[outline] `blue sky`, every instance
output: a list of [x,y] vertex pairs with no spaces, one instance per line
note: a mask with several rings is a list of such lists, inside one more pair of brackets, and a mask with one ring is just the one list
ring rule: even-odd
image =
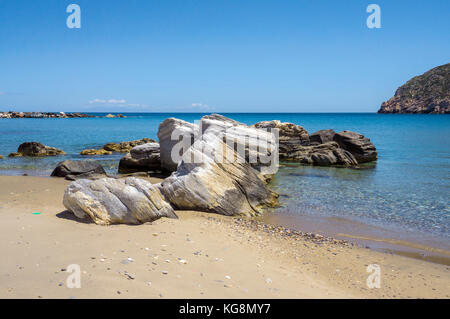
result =
[[[413,76],[420,74],[433,67],[450,62],[450,1],[383,1],[375,0],[367,1],[283,0],[279,1],[215,0],[200,1],[186,0],[143,1],[83,0],[0,0],[0,110],[40,111],[201,112],[375,112],[382,102],[393,95],[397,87]],[[81,7],[81,29],[68,29],[66,7],[74,2]],[[368,29],[366,7],[373,2],[381,7],[381,29]]]

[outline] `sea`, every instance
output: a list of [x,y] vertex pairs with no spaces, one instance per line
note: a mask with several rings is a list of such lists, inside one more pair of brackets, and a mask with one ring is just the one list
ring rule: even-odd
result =
[[[359,243],[375,249],[391,251],[426,259],[450,256],[450,115],[349,113],[221,113],[230,118],[248,124],[274,119],[301,125],[310,133],[322,129],[349,130],[361,133],[373,142],[378,152],[378,161],[358,168],[338,168],[314,167],[291,163],[282,163],[270,186],[280,194],[280,207],[266,212],[260,217],[263,221],[305,231],[317,232]],[[198,120],[205,114],[199,113],[123,113],[127,118],[104,118],[105,113],[89,113],[99,117],[91,118],[57,119],[0,119],[0,153],[4,158],[0,160],[0,175],[27,175],[49,176],[58,162],[67,159],[76,160],[90,158],[79,154],[83,149],[100,147],[109,142],[129,141],[146,137],[157,140],[158,125],[166,118],[175,117],[191,122]],[[66,152],[65,156],[41,158],[7,158],[8,153],[17,151],[17,146],[26,141],[35,141],[62,149]],[[111,175],[116,173],[121,153],[108,156],[94,156]]]

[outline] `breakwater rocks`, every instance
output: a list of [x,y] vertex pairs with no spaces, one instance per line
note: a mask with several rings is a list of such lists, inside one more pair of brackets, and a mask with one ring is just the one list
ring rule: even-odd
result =
[[0,118],[91,118],[95,116],[91,115],[76,112],[78,113],[52,112],[20,112],[10,111],[8,112],[0,112]]

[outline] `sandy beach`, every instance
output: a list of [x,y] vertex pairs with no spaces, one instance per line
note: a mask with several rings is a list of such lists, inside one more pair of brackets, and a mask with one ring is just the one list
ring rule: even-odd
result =
[[[22,176],[0,176],[0,212],[1,216],[0,251],[2,258],[0,265],[0,298],[450,298],[450,267],[425,261],[379,252],[336,241],[297,235],[248,220],[190,211],[177,211],[179,220],[163,218],[152,223],[136,226],[121,225],[103,226],[77,219],[63,207],[62,200],[64,190],[69,182],[64,179]],[[81,269],[81,288],[68,288],[65,283],[69,273],[64,270],[71,264],[79,264]],[[366,269],[369,264],[378,264],[381,269],[381,288],[369,289],[365,281],[369,274]]]

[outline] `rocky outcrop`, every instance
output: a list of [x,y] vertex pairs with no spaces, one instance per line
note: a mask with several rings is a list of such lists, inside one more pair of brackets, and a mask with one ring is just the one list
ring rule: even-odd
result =
[[17,152],[9,154],[9,157],[16,157],[25,156],[34,157],[53,156],[62,155],[66,153],[61,150],[54,147],[50,147],[38,142],[26,142],[21,144],[18,148]]
[[51,176],[58,177],[65,177],[66,179],[73,180],[80,178],[92,178],[105,177],[106,173],[104,169],[98,162],[91,160],[85,160],[75,161],[67,160],[58,164],[51,174]]
[[378,113],[425,113],[450,114],[450,63],[439,66],[432,69],[419,76],[414,77],[398,88],[393,97],[387,101],[382,103],[381,107]]
[[334,140],[335,131],[331,129],[328,129],[324,130],[320,130],[311,134],[310,135],[309,137],[311,145],[323,144],[324,143],[330,142]]
[[358,163],[354,156],[349,152],[339,147],[339,145],[335,142],[328,142],[323,144],[307,146],[296,146],[289,151],[284,159],[288,161],[294,161],[306,164],[321,166],[356,166]]
[[[172,172],[176,170],[179,162],[185,150],[186,150],[193,144],[196,134],[198,134],[198,125],[174,118],[169,118],[160,123],[157,135],[159,139],[160,147],[160,152],[161,166],[168,171]],[[179,142],[183,140],[183,144]],[[175,154],[171,154],[173,150]]]
[[274,175],[278,169],[278,146],[276,137],[270,129],[270,127],[266,128],[262,128],[250,127],[246,125],[216,114],[215,115],[203,117],[200,122],[201,126],[202,134],[212,134],[218,137],[230,147],[238,152],[246,162],[263,175]]
[[339,145],[343,149],[349,152],[354,156],[358,163],[364,163],[373,161],[377,160],[377,152],[375,147],[369,139],[365,137],[361,134],[350,131],[344,131],[335,134],[333,138]]
[[[224,143],[222,139],[211,132],[206,132],[185,152],[176,172],[164,180],[160,185],[161,192],[177,209],[206,211],[226,215],[239,215],[252,216],[260,214],[262,209],[276,205],[278,195],[267,188],[258,176],[256,171],[243,159],[235,160],[240,156]],[[234,154],[231,158],[225,154]]]
[[80,152],[80,155],[88,156],[89,155],[111,155],[112,153],[111,151],[107,151],[103,149],[87,149]]
[[301,145],[310,145],[310,139],[307,131],[302,127],[293,123],[281,122],[277,120],[271,121],[265,121],[254,124],[254,128],[267,129],[278,129],[279,139],[279,156],[281,159],[285,158],[287,153],[293,150],[296,146]]
[[156,142],[155,140],[148,138],[144,138],[139,140],[120,142],[121,143],[114,143],[112,142],[104,145],[103,148],[104,150],[112,152],[126,153],[130,151],[133,147],[144,144],[148,143],[152,143]]
[[129,151],[120,161],[118,171],[119,169],[119,173],[127,173],[140,172],[157,171],[161,171],[160,151],[160,147],[159,143],[149,143],[145,144],[136,146]]
[[139,224],[153,221],[162,217],[176,218],[174,211],[170,204],[164,198],[159,189],[146,180],[130,177],[123,179],[105,178],[93,181],[84,179],[72,182],[67,188],[64,195],[63,203],[65,207],[79,218],[89,217],[97,224],[103,225],[118,224]]

